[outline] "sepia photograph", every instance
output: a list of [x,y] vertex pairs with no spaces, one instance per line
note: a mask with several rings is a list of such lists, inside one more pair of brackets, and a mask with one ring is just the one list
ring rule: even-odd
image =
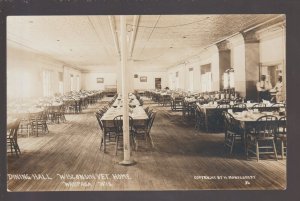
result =
[[228,190],[287,190],[287,142],[286,81],[286,14],[196,14],[154,15],[27,15],[6,16],[6,92],[7,126],[6,130],[7,166],[7,192],[83,191],[153,191]]

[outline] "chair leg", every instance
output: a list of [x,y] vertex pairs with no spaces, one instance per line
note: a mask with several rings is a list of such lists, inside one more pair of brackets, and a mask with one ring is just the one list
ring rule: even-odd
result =
[[284,158],[284,144],[282,139],[281,141],[281,156],[283,160]]
[[154,146],[152,138],[150,134],[148,132],[147,137],[148,137],[150,142],[151,148],[154,148]]
[[9,141],[11,152],[12,154],[13,152],[13,146],[11,138]]
[[102,145],[103,141],[103,137],[101,137],[99,149],[101,150]]
[[117,155],[118,146],[119,136],[116,136],[116,140],[115,151],[115,155]]
[[232,141],[230,149],[230,155],[231,155],[233,151],[233,147],[235,142],[235,138],[232,134]]
[[137,151],[138,149],[138,142],[136,138],[137,137],[133,138],[135,137],[132,137],[132,143],[133,141],[132,145],[134,145],[134,150]]
[[259,147],[257,139],[256,141],[256,150],[257,162],[259,162]]
[[21,151],[19,147],[17,142],[15,142],[16,147],[16,151],[21,154]]
[[13,154],[13,150],[18,158],[19,158],[17,146],[14,140],[12,138],[11,141],[11,146],[12,148],[11,149]]
[[273,150],[275,155],[276,160],[278,160],[276,147],[275,144],[274,139],[272,139],[273,146]]

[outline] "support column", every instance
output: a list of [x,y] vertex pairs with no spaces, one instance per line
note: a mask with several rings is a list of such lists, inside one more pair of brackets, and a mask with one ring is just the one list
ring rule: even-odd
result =
[[129,120],[129,115],[128,94],[128,78],[127,59],[128,55],[127,54],[126,25],[126,16],[120,16],[121,41],[121,65],[122,85],[123,109],[123,138],[124,156],[124,160],[119,164],[124,165],[129,165],[134,164],[134,162],[131,158],[130,147],[130,141]]
[[245,49],[244,36],[243,38],[242,34],[237,34],[237,35],[229,39],[230,43],[231,57],[231,67],[234,68],[234,79],[235,91],[238,92],[241,97],[246,97],[246,78]]
[[232,68],[231,63],[231,58],[230,45],[229,41],[225,40],[217,44],[218,49],[219,53],[219,76],[220,84],[219,82],[220,88],[220,90],[222,90],[224,89],[224,85],[222,81],[223,80],[222,77],[224,73],[227,69]]
[[134,93],[134,62],[131,58],[128,62],[127,66],[128,72],[127,70],[128,75],[127,73],[128,89],[128,93]]
[[122,75],[121,68],[122,70],[121,61],[118,61],[117,67],[118,65],[118,67],[115,73],[116,73],[117,77],[116,75],[117,79],[116,82],[117,88],[117,92],[118,94],[122,94]]
[[283,83],[282,92],[283,100],[286,100],[286,26],[285,22],[282,26],[283,38],[283,42],[282,40],[283,46],[283,62],[282,66],[283,64],[282,71],[282,80],[283,78],[282,83]]
[[255,32],[256,31],[249,31],[251,32],[243,33],[243,34],[245,42],[245,60],[246,80],[246,98],[251,100],[255,100],[256,101],[258,97],[256,86],[257,81],[259,81],[259,65],[260,61],[259,52],[259,41]]

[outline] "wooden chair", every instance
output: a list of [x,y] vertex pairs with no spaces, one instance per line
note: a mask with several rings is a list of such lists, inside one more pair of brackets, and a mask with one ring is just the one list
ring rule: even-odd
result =
[[150,119],[148,125],[147,136],[150,141],[151,147],[154,147],[152,138],[150,134],[151,129],[153,125],[154,119],[155,121],[156,113],[157,112],[153,112],[150,117]]
[[139,99],[140,106],[143,106],[144,102],[143,99]]
[[101,149],[102,145],[104,142],[104,129],[103,125],[101,121],[101,119],[103,115],[103,113],[99,111],[95,113],[96,118],[98,122],[98,124],[101,130],[100,144],[99,148]]
[[274,111],[280,111],[281,109],[285,109],[286,108],[286,104],[282,103],[275,103],[270,107],[275,109],[271,110]]
[[271,107],[285,108],[287,106],[283,103],[274,103]]
[[77,107],[76,101],[72,99],[67,99],[69,100],[64,100],[64,104],[65,106],[66,112],[70,114],[70,113],[74,113],[75,115]]
[[32,123],[30,117],[24,117],[26,118],[22,118],[20,122],[19,129],[20,132],[19,133],[23,135],[26,134],[28,138],[32,132]]
[[257,158],[257,162],[258,161],[261,154],[273,154],[278,161],[277,154],[275,143],[275,136],[277,132],[278,126],[277,116],[267,115],[266,115],[257,119],[254,125],[253,129],[247,136],[247,157],[248,159],[248,154],[249,152],[255,154]]
[[144,110],[146,113],[147,114],[149,110],[149,106],[144,109]]
[[252,106],[251,109],[263,108],[266,107],[266,104],[261,102],[262,103],[257,103]]
[[168,94],[164,95],[161,96],[162,101],[161,102],[162,106],[168,106],[166,105],[171,104],[171,96]]
[[172,99],[171,104],[171,110],[177,111],[181,111],[183,106],[181,105],[183,105],[184,97],[180,96],[176,96]]
[[151,117],[149,116],[153,113],[153,109],[149,109],[151,110],[148,110],[148,112],[146,112],[149,118]]
[[230,104],[219,104],[218,103],[217,108],[230,108],[231,107]]
[[242,136],[241,134],[239,124],[238,126],[237,122],[231,114],[226,111],[223,112],[224,120],[224,128],[225,138],[224,143],[225,147],[229,147],[230,149],[230,154],[232,154],[235,144],[238,140],[240,141],[242,140]]
[[15,121],[8,131],[7,136],[7,146],[9,149],[8,153],[15,153],[18,158],[19,158],[19,154],[21,154],[21,152],[18,143],[18,131],[20,123],[20,121],[19,119]]
[[[116,133],[115,142],[116,142],[115,147],[115,155],[117,155],[117,153],[119,146],[119,141],[122,140],[123,136],[123,115],[117,115],[113,120],[115,128]],[[130,141],[132,146],[135,146],[134,140],[133,123],[133,118],[129,116],[129,132]]]
[[286,156],[287,151],[287,125],[286,116],[282,117],[278,120],[278,130],[276,136],[276,140],[280,142],[281,156],[283,160],[284,156],[285,154]]
[[137,152],[138,146],[138,138],[145,140],[146,145],[147,144],[149,139],[151,147],[153,147],[153,143],[150,134],[151,129],[156,115],[156,112],[152,112],[148,120],[146,121],[144,125],[133,125],[133,128],[135,140],[135,149]]
[[[101,131],[100,141],[100,145],[99,148],[101,149],[103,144],[109,142],[116,141],[111,139],[115,139],[115,137],[116,131],[114,127],[105,127],[102,122],[101,119],[104,113],[102,110],[95,112],[95,114],[96,118]],[[105,143],[104,141],[105,139]]]
[[247,105],[244,103],[237,103],[239,104],[234,104],[232,107],[233,112],[241,112],[247,110]]
[[201,111],[200,110],[199,108],[198,110],[198,105],[195,110],[195,129],[198,131],[200,131],[201,128],[205,128],[205,114]]
[[38,136],[40,132],[45,134],[49,132],[47,124],[47,118],[45,112],[42,112],[42,113],[34,115],[30,117],[31,121],[32,132],[36,134],[36,136]]

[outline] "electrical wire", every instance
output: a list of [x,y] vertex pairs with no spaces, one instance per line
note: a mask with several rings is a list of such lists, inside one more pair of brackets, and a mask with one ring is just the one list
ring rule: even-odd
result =
[[166,26],[160,26],[162,27],[154,26],[155,27],[150,26],[146,26],[138,25],[138,26],[131,24],[127,24],[128,26],[142,28],[169,28],[178,27],[187,26],[189,25],[198,23],[210,18],[211,17],[207,17],[204,19],[188,23],[176,25]]

